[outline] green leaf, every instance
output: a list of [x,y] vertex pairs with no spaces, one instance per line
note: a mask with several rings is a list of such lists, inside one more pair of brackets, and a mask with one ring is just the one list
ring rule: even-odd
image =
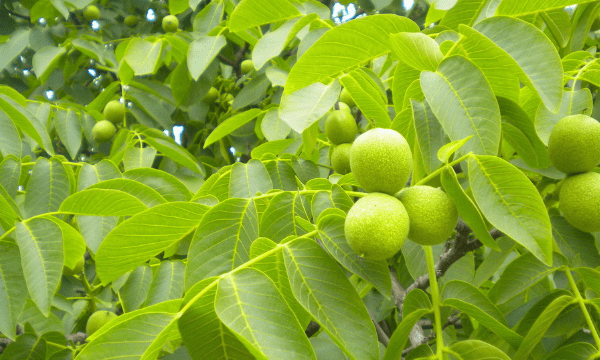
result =
[[199,163],[194,156],[190,154],[187,150],[176,144],[170,142],[163,139],[150,137],[146,137],[144,141],[159,151],[167,157],[171,159],[175,162],[199,174],[204,177],[205,173],[203,168],[199,164]]
[[1,44],[0,45],[0,70],[5,69],[29,44],[29,38],[31,30],[28,28],[20,28],[13,32],[10,36],[9,40]]
[[119,219],[117,216],[112,217],[76,215],[77,223],[80,231],[85,240],[87,246],[92,253],[97,253],[99,246],[110,231],[112,231],[117,224]]
[[424,162],[425,169],[428,174],[439,168],[442,162],[438,159],[437,154],[442,147],[449,141],[445,132],[426,101],[423,103],[415,100],[411,100],[411,107],[413,115],[416,137],[420,152]]
[[440,62],[443,60],[444,56],[440,50],[436,41],[430,37],[422,33],[399,33],[390,36],[390,40],[392,52],[403,62],[420,71],[426,70],[431,71],[436,71]]
[[498,7],[496,11],[496,15],[506,15],[519,16],[537,13],[543,11],[561,8],[577,4],[583,4],[588,2],[592,2],[592,0],[582,0],[578,1],[572,0],[546,0],[534,3],[520,1],[518,0],[503,0]]
[[39,338],[33,334],[23,334],[17,338],[15,342],[8,345],[3,352],[2,360],[18,360],[22,359],[33,360],[46,360],[46,340]]
[[93,165],[87,163],[83,163],[78,175],[77,191],[80,191],[98,182],[117,178],[121,178],[121,173],[114,163],[106,159],[104,159]]
[[243,360],[251,360],[255,359],[233,333],[220,320],[215,311],[215,296],[217,289],[215,278],[207,278],[194,286],[187,291],[185,296],[184,303],[193,300],[178,322],[179,330],[186,347],[194,360],[208,360],[233,358]]
[[50,220],[42,218],[33,218],[25,222],[17,223],[15,227],[15,241],[19,247],[25,280],[31,298],[42,313],[47,317],[50,312],[51,303],[60,281],[63,267],[63,252],[62,233],[60,227]]
[[585,88],[580,90],[570,91],[564,91],[562,94],[562,101],[558,113],[552,112],[544,106],[539,106],[535,119],[535,127],[540,139],[547,145],[552,130],[558,121],[567,115],[583,114],[591,115],[592,108],[593,106],[592,95],[589,89]]
[[152,270],[149,264],[142,264],[136,268],[128,275],[127,279],[119,291],[119,295],[124,313],[131,312],[138,309],[146,299],[152,280]]
[[57,66],[63,55],[67,52],[66,48],[62,47],[50,46],[46,46],[36,51],[33,57],[32,62],[33,69],[36,75],[41,82],[46,82],[50,74]]
[[[476,154],[496,155],[499,149],[501,120],[499,108],[493,92],[481,71],[470,61],[460,56],[453,56],[441,62],[436,72],[425,71],[421,73],[421,88],[433,112],[452,141],[461,140],[472,135],[473,139],[464,145],[465,152],[472,152]],[[468,78],[463,75],[469,73]]]
[[372,284],[384,297],[390,299],[392,294],[392,287],[389,269],[386,261],[374,261],[360,258],[358,254],[351,249],[346,240],[344,233],[344,227],[345,217],[336,213],[334,214],[325,214],[318,219],[317,225],[323,244],[326,249],[340,264],[353,273]]
[[578,342],[570,344],[561,347],[553,351],[545,360],[583,360],[592,359],[593,355],[597,354],[597,350],[592,344],[584,342]]
[[0,184],[0,224],[3,229],[7,231],[13,227],[15,221],[21,221],[21,216],[20,211],[14,201]]
[[300,238],[287,244],[284,256],[287,271],[293,293],[302,306],[306,309],[344,352],[348,356],[352,359],[379,359],[377,336],[373,325],[365,307],[360,298],[340,268],[314,240],[304,238]]
[[571,30],[571,21],[569,13],[563,8],[561,8],[538,13],[542,18],[548,27],[548,29],[558,44],[560,48],[564,48],[568,43]]
[[519,100],[519,92],[520,86],[518,74],[521,69],[512,69],[514,62],[501,47],[496,44],[479,32],[470,27],[461,24],[458,29],[462,35],[456,44],[453,51],[447,53],[447,56],[456,54],[464,56],[479,68],[485,76],[496,96],[506,98],[516,102]]
[[164,43],[160,38],[154,42],[139,38],[133,37],[129,42],[125,51],[124,58],[123,58],[135,73],[135,75],[144,75],[153,74],[157,71],[158,67],[161,62],[161,56]]
[[238,32],[253,27],[271,23],[282,20],[285,20],[300,16],[301,14],[294,5],[287,0],[278,1],[277,3],[267,0],[242,0],[234,9],[229,18],[228,27],[232,32]]
[[18,128],[4,112],[0,111],[0,126],[3,130],[0,134],[0,152],[3,156],[7,156],[12,155],[21,158],[23,155],[23,146],[22,137],[19,132]]
[[[405,241],[403,245],[401,250],[404,258],[406,262],[406,266],[410,275],[414,280],[421,276],[427,274],[427,267],[425,255],[424,251],[421,245],[415,243],[411,241]],[[432,246],[434,258],[438,257],[443,253],[444,243]]]
[[178,299],[182,297],[184,289],[184,279],[185,265],[181,260],[167,261],[162,261],[154,273],[150,287],[145,301],[143,305],[145,307],[154,305],[166,301]]
[[177,321],[180,317],[179,310],[181,302],[180,299],[162,303],[121,315],[104,326],[88,338],[89,342],[77,356],[75,360],[83,360],[141,359],[148,360],[157,358],[163,346],[169,339],[173,331],[176,331]]
[[124,192],[137,198],[149,208],[158,205],[163,204],[167,202],[157,191],[150,187],[139,182],[128,179],[113,179],[100,182],[90,186],[89,189],[110,189]]
[[314,219],[318,219],[321,213],[330,208],[336,208],[341,210],[346,214],[354,204],[353,200],[347,195],[345,191],[337,184],[332,187],[330,182],[329,184],[328,184],[332,191],[317,192],[311,199],[311,211]]
[[502,304],[536,284],[547,276],[555,271],[555,269],[548,267],[531,253],[525,253],[514,260],[507,266],[498,280],[488,293],[488,298],[493,302],[497,304]]
[[[534,88],[547,108],[554,113],[560,108],[563,87],[562,80],[563,74],[561,61],[555,47],[541,31],[533,25],[519,19],[502,16],[496,16],[484,20],[476,24],[473,29],[481,33],[503,50],[509,58],[503,58],[499,61],[511,61],[510,71],[519,74],[519,79],[525,84]],[[505,33],[519,34],[519,37],[506,37]]]
[[476,237],[486,246],[498,251],[501,249],[489,233],[484,218],[479,210],[461,187],[456,174],[453,168],[447,165],[442,172],[440,177],[443,188],[455,204],[462,218],[471,228]]
[[432,304],[427,294],[423,290],[416,288],[407,293],[405,297],[404,302],[402,308],[402,318],[408,317],[412,312],[423,309],[428,310],[432,310]]
[[16,326],[18,318],[28,294],[27,289],[23,284],[25,281],[21,266],[21,258],[19,252],[19,248],[13,239],[6,237],[0,241],[0,332],[10,339],[15,340],[16,334]]
[[450,347],[445,351],[464,360],[511,360],[503,351],[492,345],[479,340],[466,340],[457,342]]
[[[252,268],[262,272],[271,279],[284,298],[287,304],[293,311],[303,327],[307,327],[312,317],[298,302],[293,295],[285,266],[283,251],[273,251],[270,255],[261,257],[261,259],[253,263]],[[266,253],[274,249],[279,245],[269,239],[263,238],[257,238],[252,244],[250,250],[250,258],[253,259]]]
[[217,36],[206,36],[192,42],[189,47],[187,55],[187,63],[190,74],[194,80],[198,80],[198,79],[208,67],[213,60],[214,60],[221,50],[227,43],[226,39],[222,34]]
[[249,349],[257,358],[276,359],[290,358],[299,359],[316,359],[314,352],[299,322],[272,281],[262,273],[253,269],[243,269],[232,273],[219,281],[215,302],[215,311],[224,324],[234,331],[242,341],[249,345]]
[[600,294],[600,272],[594,269],[588,268],[582,268],[584,267],[575,269],[581,276],[588,288],[593,289],[596,293]]
[[184,184],[174,176],[166,172],[151,168],[145,168],[126,171],[123,175],[124,178],[140,182],[158,191],[168,202],[179,201],[188,201],[191,199],[192,195]]
[[488,221],[498,229],[532,252],[537,258],[547,264],[552,264],[552,235],[550,221],[546,208],[540,195],[535,187],[527,177],[514,166],[499,158],[491,156],[473,156],[468,159],[469,169],[468,174],[474,197],[477,204]]
[[217,126],[211,133],[206,140],[204,144],[204,148],[205,148],[227,135],[246,124],[260,115],[264,113],[264,111],[259,109],[251,109],[244,112],[235,115],[229,118]]
[[351,71],[340,78],[342,85],[347,89],[359,108],[368,119],[373,119],[377,127],[389,128],[391,124],[387,108],[387,95],[381,91],[379,87],[365,71],[359,68]]
[[294,192],[283,192],[273,197],[261,217],[259,236],[267,238],[277,243],[291,235],[300,236],[307,232],[297,222],[296,217],[298,216],[307,221],[309,217],[307,211],[304,207],[302,196]]
[[428,309],[420,309],[413,312],[406,317],[404,317],[390,338],[389,342],[384,355],[383,360],[393,360],[401,358],[409,333],[411,332],[415,324],[425,315],[432,311]]
[[[519,105],[511,100],[500,97],[497,98],[500,108],[503,124],[503,131],[507,140],[513,147],[517,148],[519,154],[527,164],[535,168],[546,168],[551,165],[546,145],[540,139],[534,125],[533,121]],[[507,131],[509,127],[507,124],[512,126],[512,131]],[[517,134],[517,137],[513,136],[511,138],[511,133]],[[531,144],[526,147],[523,144]]]
[[571,296],[565,295],[556,299],[541,313],[525,337],[522,344],[512,358],[515,360],[526,360],[531,352],[542,338],[544,334],[551,324],[566,307],[576,300]]
[[0,184],[4,189],[9,196],[14,199],[17,193],[17,191],[21,169],[21,163],[18,159],[13,156],[9,156],[4,158],[0,163]]
[[549,213],[552,226],[553,237],[561,252],[568,260],[570,266],[585,266],[591,268],[595,268],[600,266],[600,255],[595,244],[595,239],[593,235],[582,231],[574,227],[563,218],[556,209],[550,209]]
[[229,196],[233,198],[249,198],[253,197],[258,193],[263,194],[273,189],[273,186],[268,172],[264,165],[260,160],[252,159],[247,163],[235,162],[231,171],[231,176],[229,186]]
[[149,259],[167,248],[195,230],[204,214],[208,210],[208,206],[193,203],[176,202],[159,205],[131,217],[121,223],[108,234],[99,247],[96,256],[96,271],[103,284],[107,284],[128,271],[132,270]]
[[517,256],[513,252],[514,242],[513,240],[505,236],[499,238],[497,243],[499,247],[499,251],[489,253],[478,267],[473,280],[471,283],[476,286],[480,286],[485,282],[494,276],[509,256]]
[[516,348],[521,345],[523,338],[518,334],[508,328],[508,325],[503,315],[497,307],[476,287],[463,281],[454,280],[449,282],[445,285],[441,296],[443,301],[443,306],[452,306],[467,314],[484,326],[499,336],[504,340]]
[[438,151],[437,156],[440,161],[444,163],[449,163],[450,159],[455,153],[457,151],[468,141],[474,136],[470,136],[464,139],[453,141],[441,147]]
[[50,138],[43,124],[35,117],[24,108],[24,104],[19,103],[4,94],[0,93],[0,111],[4,112],[12,121],[19,130],[28,135],[43,149],[50,155],[54,155],[54,152]]
[[279,109],[279,117],[285,121],[296,132],[301,133],[329,111],[338,99],[340,91],[340,84],[337,80],[328,85],[325,85],[319,82],[310,84],[310,85],[295,92],[283,95]]
[[58,211],[80,215],[105,216],[132,216],[148,209],[141,201],[132,195],[119,190],[88,188],[88,189],[75,193],[63,201]]
[[[194,32],[201,36],[205,36],[214,28],[220,23],[223,17],[224,8],[225,3],[220,1],[211,1],[196,15],[193,21],[193,28]],[[195,9],[200,0],[190,0],[190,8]],[[196,4],[192,4],[193,1]]]
[[[284,121],[279,116],[279,112],[278,108],[270,108],[265,114],[262,120],[261,125],[261,129],[265,137],[269,142],[262,145],[270,144],[273,141],[286,139],[291,130],[290,126]],[[287,142],[290,143],[293,139],[288,139]],[[252,151],[254,154],[255,147]],[[254,158],[261,158],[258,156]],[[284,148],[287,146],[283,146]]]
[[49,160],[45,158],[38,158],[32,170],[32,173],[27,185],[24,203],[25,215],[27,218],[42,214],[59,210],[60,205],[69,195],[70,188],[68,175],[62,163],[56,157]]
[[185,278],[185,286],[187,290],[199,281],[211,276],[217,276],[232,270],[249,260],[249,251],[251,243],[258,237],[258,216],[255,202],[251,199],[231,198],[219,203],[207,211],[194,234],[189,250]]
[[249,81],[235,97],[232,104],[232,109],[237,110],[251,105],[255,105],[267,95],[266,92],[270,85],[271,85],[265,74],[258,74]]
[[53,222],[60,227],[62,233],[64,266],[74,270],[77,263],[82,260],[86,251],[86,246],[85,241],[80,233],[72,226],[52,216],[44,215],[44,218]]
[[189,0],[171,0],[173,1],[169,1],[169,13],[173,15],[176,15],[182,13],[188,9],[189,8],[188,1]]
[[486,16],[487,4],[489,3],[485,0],[459,0],[443,17],[440,22],[440,25],[450,29],[457,29],[460,24],[473,25],[480,17],[482,18]]
[[72,159],[76,159],[77,154],[81,146],[82,138],[82,130],[80,125],[79,114],[71,109],[65,111],[59,110],[54,117],[54,122],[56,131],[61,141],[67,149],[69,155]]
[[419,79],[421,71],[414,68],[410,66],[403,62],[398,62],[394,71],[393,77],[393,82],[391,87],[394,106],[396,113],[400,113],[403,109],[403,103],[405,95],[409,87],[414,81]]
[[[401,17],[391,14],[378,14],[347,22],[324,33],[302,56],[292,68],[287,80],[284,93],[291,94],[316,82],[322,82],[340,75],[367,61],[381,56],[390,52],[389,35],[404,32],[419,32],[418,26],[411,20],[405,17]],[[360,48],[355,44],[361,44]]]

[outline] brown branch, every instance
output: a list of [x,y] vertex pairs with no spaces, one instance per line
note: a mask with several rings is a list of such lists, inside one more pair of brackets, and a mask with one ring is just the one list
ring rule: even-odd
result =
[[369,313],[370,317],[375,327],[377,334],[379,342],[382,343],[386,348],[388,345],[389,341],[389,337],[382,328],[370,312]]

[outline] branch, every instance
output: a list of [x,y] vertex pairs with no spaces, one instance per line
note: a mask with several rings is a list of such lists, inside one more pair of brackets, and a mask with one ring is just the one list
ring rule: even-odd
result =
[[[407,292],[403,287],[397,278],[394,269],[390,268],[390,273],[392,281],[392,295],[395,304],[402,314],[402,308],[403,302]],[[424,333],[422,328],[419,324],[415,324],[415,325],[409,334],[409,340],[412,346],[417,346],[423,343],[423,342],[427,342],[427,338]]]
[[379,342],[383,344],[386,348],[387,347],[389,342],[389,338],[388,336],[370,312],[369,313],[370,317],[375,327],[377,334]]

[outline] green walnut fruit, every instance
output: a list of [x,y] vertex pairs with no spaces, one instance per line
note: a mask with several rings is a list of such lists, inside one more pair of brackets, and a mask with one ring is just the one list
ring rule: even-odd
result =
[[350,166],[350,153],[352,145],[347,143],[341,144],[335,147],[332,152],[331,158],[331,162],[334,172],[344,175],[351,171]]
[[214,102],[219,96],[219,92],[215,87],[211,87],[205,96],[204,95],[203,101],[210,103]]
[[116,100],[110,100],[106,105],[103,111],[104,118],[115,124],[122,122],[124,118],[125,114],[125,106],[120,101]]
[[586,173],[568,176],[562,183],[559,194],[559,207],[565,219],[572,225],[578,229],[587,232],[600,232],[600,174],[595,172],[588,172]]
[[129,16],[125,17],[124,22],[127,26],[131,27],[135,27],[138,23],[138,17],[134,15],[127,15]]
[[176,32],[179,26],[179,21],[177,17],[173,15],[166,15],[162,20],[162,27],[165,32]]
[[352,114],[352,111],[350,107],[345,103],[340,100],[336,104],[337,106],[334,105],[334,110],[341,110],[346,112],[350,114]]
[[326,119],[325,126],[325,133],[328,139],[335,145],[346,143],[352,143],[354,140],[358,131],[358,128],[355,120],[351,113],[345,110],[332,110]]
[[96,20],[100,18],[100,14],[99,10],[96,6],[92,5],[89,5],[84,9],[83,14],[84,18],[89,21],[91,21]]
[[380,192],[394,195],[404,187],[408,180],[412,169],[412,155],[409,144],[400,133],[390,129],[375,128],[368,131],[359,136],[353,144],[350,157],[350,165],[355,178],[361,187],[368,192]]
[[95,124],[92,130],[92,136],[95,141],[102,143],[110,141],[115,134],[116,133],[116,129],[113,123],[107,120],[102,120]]
[[240,69],[242,73],[242,74],[246,74],[254,70],[254,65],[252,60],[245,60],[241,62]]
[[567,174],[581,173],[589,171],[595,167],[600,161],[600,123],[593,118],[582,114],[568,116],[563,118],[556,124],[551,133],[548,143],[548,151],[551,162],[558,170]]
[[356,106],[356,104],[355,102],[346,88],[345,88],[343,89],[342,90],[339,99],[339,101],[344,103],[348,105],[351,108]]
[[455,205],[449,196],[441,189],[428,186],[414,186],[404,189],[397,194],[397,197],[402,203],[406,209],[410,220],[410,229],[408,237],[412,241],[422,245],[435,245],[443,242],[451,235],[454,230],[458,220],[458,212]]
[[106,324],[117,317],[117,315],[110,311],[100,310],[93,313],[89,318],[86,325],[86,333],[88,337],[90,336]]
[[74,268],[72,269],[66,266],[63,266],[63,275],[68,276],[73,276],[78,274],[82,272],[83,270],[84,264],[84,260],[82,257],[76,264]]
[[399,200],[392,196],[381,193],[369,193],[357,201],[350,209],[345,220],[344,230],[346,239],[350,247],[363,258],[371,260],[384,260],[393,256],[399,251],[406,239],[409,232],[409,217],[405,208]]

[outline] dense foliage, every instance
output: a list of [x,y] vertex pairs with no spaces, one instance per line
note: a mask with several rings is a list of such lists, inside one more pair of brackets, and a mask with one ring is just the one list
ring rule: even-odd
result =
[[[600,116],[600,62],[596,53],[600,1],[538,0],[482,0],[418,1],[406,11],[401,0],[362,0],[345,8],[329,0],[215,0],[125,1],[0,0],[0,353],[0,360],[17,359],[403,359],[592,359],[600,357],[600,255],[598,229],[600,214],[600,183],[597,130],[581,133],[577,125],[553,133],[556,124],[565,116],[582,114],[592,130]],[[392,194],[367,197],[391,199],[389,209],[408,209],[394,229],[381,210],[375,228],[400,237],[401,250],[387,260],[362,258],[347,242],[345,228],[373,247],[362,226],[345,226],[347,212],[366,193],[360,181],[368,181],[373,190]],[[410,170],[408,192],[392,195],[405,185],[406,164],[395,174],[374,172],[370,167],[391,153],[349,146],[355,134],[375,128],[391,129],[402,135],[411,150],[401,148]],[[407,216],[421,227],[412,236],[424,247],[410,240]],[[586,172],[567,176],[552,165],[561,161],[563,172]],[[356,210],[352,225],[366,218]],[[326,131],[328,117],[340,122]],[[549,156],[550,138],[558,144]],[[375,232],[373,239],[390,240]],[[428,198],[411,198],[422,191]]]

